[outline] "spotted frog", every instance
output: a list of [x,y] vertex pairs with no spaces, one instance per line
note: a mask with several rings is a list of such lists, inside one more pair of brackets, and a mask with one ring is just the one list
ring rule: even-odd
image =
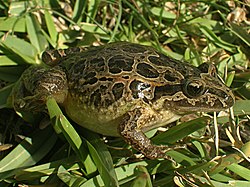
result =
[[66,50],[51,50],[43,53],[42,58],[50,66],[31,66],[24,72],[13,90],[12,102],[16,111],[23,111],[40,112],[46,110],[45,104],[48,97],[53,97],[65,110],[68,117],[78,124],[92,131],[109,136],[119,136],[123,137],[125,141],[141,152],[147,157],[151,159],[160,158],[170,158],[164,153],[170,150],[179,148],[180,146],[155,145],[151,141],[144,133],[150,130],[170,123],[178,119],[184,114],[192,112],[213,111],[219,111],[224,110],[230,107],[234,104],[234,96],[232,92],[217,76],[215,67],[206,63],[201,64],[198,68],[184,62],[176,60],[162,54],[151,47],[125,42],[117,42],[85,50],[80,47],[66,49]]

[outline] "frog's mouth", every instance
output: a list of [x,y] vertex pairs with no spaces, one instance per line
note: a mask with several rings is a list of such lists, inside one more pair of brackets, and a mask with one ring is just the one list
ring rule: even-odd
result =
[[234,96],[228,95],[224,98],[209,94],[202,96],[198,98],[191,98],[183,97],[172,99],[173,100],[166,99],[164,103],[165,107],[174,111],[178,114],[180,114],[192,112],[216,112],[228,109],[228,108],[232,107],[235,101]]

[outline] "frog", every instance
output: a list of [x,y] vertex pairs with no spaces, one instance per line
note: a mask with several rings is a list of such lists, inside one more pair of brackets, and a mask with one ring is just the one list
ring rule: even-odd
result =
[[12,105],[16,111],[28,111],[34,113],[46,111],[46,102],[48,98],[53,97],[70,119],[79,125],[94,132],[107,136],[121,137],[130,145],[135,149],[150,159],[171,159],[166,153],[171,150],[180,149],[184,145],[156,145],[144,134],[150,130],[167,125],[179,119],[184,115],[188,113],[203,112],[215,112],[228,109],[234,105],[235,98],[231,89],[225,85],[219,77],[213,64],[203,63],[196,67],[185,61],[177,60],[166,55],[152,47],[135,43],[125,42],[114,42],[108,44],[89,48],[77,47],[72,47],[67,49],[51,50],[45,51],[42,56],[42,60],[48,65],[44,66],[38,65],[33,65],[26,69],[13,89],[12,94]]

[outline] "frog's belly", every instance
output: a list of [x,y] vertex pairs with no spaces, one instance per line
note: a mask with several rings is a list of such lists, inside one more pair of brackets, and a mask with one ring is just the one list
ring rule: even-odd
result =
[[94,132],[108,136],[119,136],[119,134],[117,130],[118,128],[118,123],[119,125],[122,118],[112,119],[107,119],[103,116],[98,114],[98,113],[92,111],[92,112],[84,110],[81,110],[73,112],[66,107],[65,109],[68,116],[75,122],[81,126],[90,130]]
[[[87,106],[83,104],[75,104],[80,102],[70,98],[64,103],[64,107],[68,116],[75,122],[83,127],[95,132],[108,136],[120,136],[118,131],[118,127],[121,123],[125,114],[129,111],[133,110],[138,105],[128,104],[123,105],[119,105],[119,107],[112,107],[97,109],[93,107]],[[139,128],[144,132],[162,126],[166,125],[180,118],[180,116],[175,114],[170,111],[161,111],[158,115],[151,107],[143,106],[142,108],[150,114],[152,113],[156,115],[154,121],[145,121],[144,125]],[[147,116],[144,120],[148,120]]]

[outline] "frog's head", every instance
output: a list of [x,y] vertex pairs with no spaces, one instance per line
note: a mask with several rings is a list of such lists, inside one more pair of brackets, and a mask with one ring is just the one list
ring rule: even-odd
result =
[[[154,104],[156,108],[164,108],[168,110],[174,111],[181,114],[182,113],[198,111],[203,111],[207,112],[212,111],[219,111],[224,110],[232,106],[235,101],[234,96],[231,90],[218,78],[216,73],[216,69],[213,65],[209,65],[204,63],[197,68],[189,65],[183,62],[183,66],[178,68],[169,67],[168,69],[164,70],[161,79],[161,84],[157,83],[157,84],[144,85],[145,89],[140,89],[144,91],[140,94],[143,95],[145,100],[149,100]],[[150,90],[151,94],[147,94]]]
[[[182,79],[179,79],[179,84],[172,85],[174,93],[173,91],[172,95],[164,96],[164,107],[170,108],[178,113],[179,112],[207,111],[205,112],[213,111],[217,111],[224,110],[234,105],[235,100],[234,96],[231,90],[217,77],[216,70],[215,66],[204,63],[198,67],[194,69],[195,74],[190,74],[182,77]],[[157,92],[157,89],[154,91]]]

